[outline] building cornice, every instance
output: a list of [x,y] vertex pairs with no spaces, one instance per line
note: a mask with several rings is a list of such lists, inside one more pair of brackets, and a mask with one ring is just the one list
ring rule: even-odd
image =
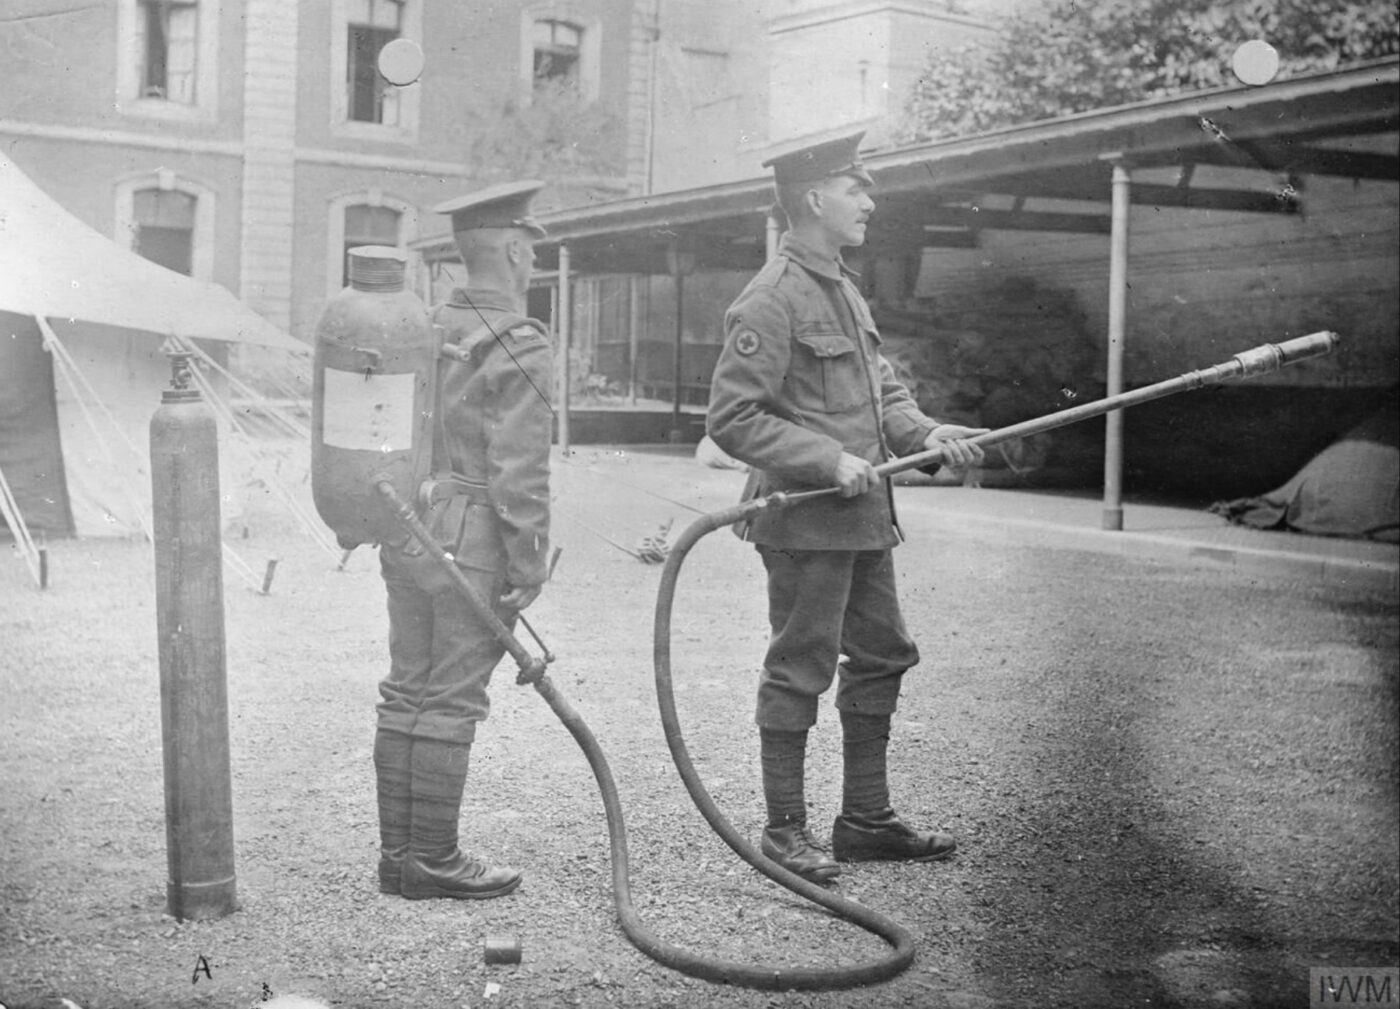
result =
[[182,136],[134,130],[120,130],[102,127],[80,126],[24,122],[9,119],[0,121],[0,135],[4,135],[128,147],[142,147],[163,150],[242,157],[244,145],[239,140]]
[[329,165],[335,167],[344,167],[400,171],[412,173],[470,178],[473,173],[467,165],[461,162],[443,161],[397,156],[390,156],[332,149],[297,147],[294,152],[295,160],[300,163]]
[[[134,147],[242,158],[248,149],[242,140],[174,136],[136,130],[120,130],[101,127],[84,127],[0,120],[0,135],[14,136],[121,147]],[[467,166],[459,162],[396,156],[389,156],[331,149],[296,147],[293,152],[294,161],[301,163],[469,178],[472,173]]]

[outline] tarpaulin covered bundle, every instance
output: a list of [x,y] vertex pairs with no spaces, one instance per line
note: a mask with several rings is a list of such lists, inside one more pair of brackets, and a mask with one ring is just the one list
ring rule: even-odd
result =
[[1286,529],[1318,535],[1373,539],[1389,542],[1400,541],[1400,428],[1400,412],[1393,394],[1387,403],[1316,456],[1285,484],[1264,495],[1214,503],[1210,510],[1238,524],[1264,529]]

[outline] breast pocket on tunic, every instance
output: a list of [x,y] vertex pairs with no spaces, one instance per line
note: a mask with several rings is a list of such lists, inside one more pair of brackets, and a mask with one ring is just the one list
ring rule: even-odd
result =
[[856,344],[850,337],[826,323],[798,325],[794,333],[795,346],[788,377],[798,407],[826,412],[844,411],[860,405],[869,398],[869,389]]

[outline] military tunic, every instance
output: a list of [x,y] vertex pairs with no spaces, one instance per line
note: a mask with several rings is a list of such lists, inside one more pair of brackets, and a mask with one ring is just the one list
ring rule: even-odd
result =
[[[922,450],[928,434],[940,423],[922,413],[879,351],[880,339],[868,307],[840,259],[825,256],[786,234],[775,257],[753,279],[726,312],[726,341],[713,375],[706,431],[721,449],[752,467],[744,498],[780,491],[832,487],[842,451],[876,464]],[[764,727],[801,730],[815,723],[818,697],[831,685],[841,655],[846,656],[836,697],[837,708],[871,714],[893,713],[903,673],[919,659],[900,615],[890,550],[899,540],[890,482],[851,499],[833,496],[761,512],[739,533],[756,545],[767,569],[771,636],[759,690],[756,720]]]
[[[512,588],[541,585],[547,578],[549,545],[549,460],[552,437],[552,350],[543,324],[513,312],[510,297],[497,291],[460,289],[432,314],[444,342],[465,351],[467,359],[441,362],[437,431],[433,453],[434,469],[454,490],[424,519],[483,598],[495,601]],[[488,682],[505,649],[456,591],[427,589],[415,576],[417,544],[412,540],[381,547],[381,569],[387,588],[390,623],[390,675],[380,684],[379,727],[413,736],[465,744],[473,741],[476,724],[489,714]],[[497,611],[509,626],[516,614]]]
[[[777,254],[751,281],[725,314],[726,341],[713,374],[707,431],[722,450],[754,467],[744,496],[764,495],[776,490],[808,490],[832,485],[842,450],[878,465],[895,456],[917,452],[937,422],[924,415],[879,352],[880,339],[867,305],[840,260],[823,257],[786,235]],[[898,542],[887,481],[884,491],[851,498],[818,499],[791,510],[762,512],[742,534],[755,543],[798,549],[883,549]]]

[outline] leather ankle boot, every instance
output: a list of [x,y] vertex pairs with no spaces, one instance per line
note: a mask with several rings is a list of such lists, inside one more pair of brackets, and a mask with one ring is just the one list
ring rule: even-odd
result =
[[889,807],[874,814],[860,814],[844,813],[835,819],[832,834],[832,847],[838,861],[866,861],[889,860],[925,861],[942,860],[952,855],[956,849],[956,841],[952,836],[944,833],[915,830],[903,822]]
[[486,899],[512,893],[521,881],[520,873],[512,869],[492,867],[462,852],[458,845],[458,823],[469,758],[470,745],[416,739],[412,751],[412,807],[409,849],[400,876],[400,894],[407,899],[451,898]]
[[840,867],[832,859],[829,851],[811,836],[804,820],[765,828],[760,847],[764,856],[803,878],[816,883],[825,883],[840,874]]
[[411,852],[404,861],[400,885],[402,896],[408,899],[451,898],[462,899],[488,899],[508,894],[516,889],[521,881],[521,873],[512,869],[489,866],[463,853],[455,847],[444,855],[433,855]]

